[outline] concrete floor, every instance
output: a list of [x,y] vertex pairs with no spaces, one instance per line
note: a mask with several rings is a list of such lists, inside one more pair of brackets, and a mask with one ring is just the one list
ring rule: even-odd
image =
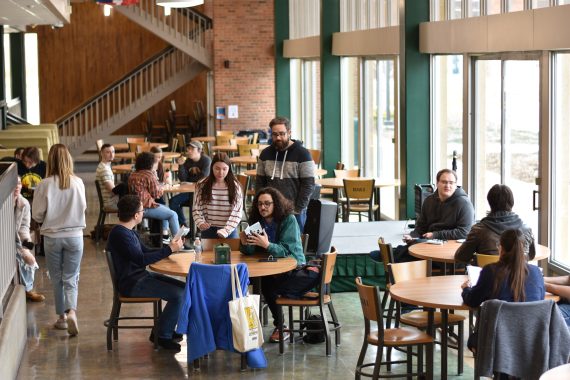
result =
[[[69,337],[66,331],[55,330],[52,326],[56,318],[50,281],[47,276],[44,257],[38,257],[39,269],[36,276],[36,290],[46,295],[46,302],[41,304],[27,303],[28,341],[18,375],[19,379],[67,378],[74,379],[109,378],[133,379],[184,378],[240,379],[244,377],[256,379],[354,379],[354,369],[362,342],[363,334],[363,320],[357,293],[333,293],[335,308],[343,326],[341,332],[341,346],[332,348],[332,357],[326,357],[324,344],[313,345],[297,343],[292,345],[286,344],[284,356],[278,354],[278,345],[266,343],[264,348],[269,364],[267,369],[240,371],[240,357],[236,354],[218,351],[202,362],[201,372],[188,371],[186,359],[186,340],[182,344],[182,351],[177,354],[161,350],[155,351],[148,340],[149,330],[123,330],[119,332],[119,341],[114,343],[114,351],[106,351],[106,329],[102,322],[108,318],[112,301],[112,291],[106,262],[102,250],[105,242],[96,245],[90,238],[85,238],[85,249],[82,263],[78,305],[78,317],[80,333],[77,337]],[[94,185],[94,169],[88,173],[79,173],[86,183],[88,206],[86,235],[92,230],[97,218],[98,208]],[[470,352],[465,353],[466,362],[463,376],[456,376],[457,361],[455,350],[449,350],[449,367],[450,377],[461,379],[473,378],[473,361]],[[122,313],[150,313],[150,308],[127,305],[123,307]],[[435,364],[435,379],[440,378],[439,347],[436,347]],[[377,351],[371,347],[366,358],[373,361]],[[266,340],[271,332],[271,327],[265,328]],[[394,367],[393,372],[401,372],[404,368]]]

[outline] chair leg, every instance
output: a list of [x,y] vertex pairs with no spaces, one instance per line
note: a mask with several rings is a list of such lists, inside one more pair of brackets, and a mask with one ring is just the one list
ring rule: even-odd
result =
[[[108,322],[107,329],[107,348],[110,352],[112,349],[112,333],[116,331],[115,327],[117,323],[118,314],[117,305],[118,301],[114,299],[113,303],[112,308]],[[116,340],[119,338],[116,336],[114,336],[114,340]]]
[[[382,344],[377,347],[377,351],[376,358],[373,371],[372,378],[373,380],[377,380],[379,377],[382,359],[384,346]],[[390,371],[390,369],[387,370]]]
[[284,322],[283,321],[283,310],[282,306],[279,306],[280,310],[281,308],[281,313],[280,313],[282,317],[278,322],[279,340],[279,353],[282,354],[284,353],[284,345],[283,326]]
[[155,350],[158,349],[158,321],[161,311],[160,305],[160,301],[155,301],[157,302],[153,302],[153,325],[152,329],[154,338],[153,345]]
[[329,311],[331,315],[332,319],[334,323],[335,333],[335,345],[338,346],[341,344],[340,326],[340,322],[338,320],[332,301],[328,304]]
[[365,336],[363,342],[362,346],[357,362],[355,373],[355,380],[359,380],[361,377],[361,372],[360,374],[361,368],[358,368],[363,364],[367,349],[368,345],[367,341]]
[[427,380],[432,380],[433,378],[433,359],[434,343],[432,343],[427,345],[426,352],[426,364]]
[[95,229],[96,236],[95,237],[95,241],[98,243],[101,237],[101,229],[103,228],[104,224],[104,219],[105,215],[104,211],[101,210],[98,217],[97,223]]
[[412,362],[413,354],[412,350],[413,346],[409,345],[411,346],[407,346],[406,358],[407,378],[407,379],[412,380],[412,375],[413,369]]
[[461,321],[458,327],[458,336],[459,334],[458,341],[458,375],[461,375],[463,373],[464,365],[464,321]]
[[289,339],[290,343],[292,343],[294,342],[293,329],[293,322],[294,318],[293,317],[293,307],[291,306],[288,307],[289,315],[289,324],[288,328],[290,333],[289,334]]
[[118,323],[119,325],[118,317],[119,319],[122,303],[119,301],[117,301],[116,317],[115,320],[113,331],[113,337],[115,341],[118,341]]
[[331,356],[331,346],[330,331],[328,322],[326,314],[322,304],[320,305],[319,306],[320,312],[323,319],[324,328],[325,332],[326,344],[326,356]]
[[423,371],[423,345],[421,344],[419,345],[418,346],[417,367],[417,369],[418,377]]

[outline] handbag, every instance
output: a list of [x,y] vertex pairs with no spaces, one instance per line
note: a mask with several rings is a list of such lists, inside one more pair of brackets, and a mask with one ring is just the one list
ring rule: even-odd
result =
[[[234,349],[239,352],[247,352],[261,347],[264,341],[262,330],[259,318],[259,295],[248,295],[244,296],[242,293],[241,285],[236,265],[231,265],[231,270],[232,300],[228,302],[229,312],[232,325],[232,333]],[[237,295],[236,292],[236,284],[237,286]]]

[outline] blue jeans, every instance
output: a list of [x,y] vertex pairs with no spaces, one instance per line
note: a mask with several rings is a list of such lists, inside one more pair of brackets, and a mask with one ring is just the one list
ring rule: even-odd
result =
[[191,198],[192,193],[181,193],[169,199],[169,206],[171,210],[175,211],[178,216],[178,221],[182,224],[188,225],[183,210],[183,206],[188,205]]
[[301,210],[299,214],[296,214],[294,215],[296,219],[299,226],[300,232],[302,234],[304,230],[304,226],[306,222],[307,216],[307,208],[305,208]]
[[46,262],[53,288],[55,301],[56,313],[60,316],[70,309],[77,310],[78,285],[80,269],[80,265],[83,253],[83,236],[60,238],[55,238],[44,236],[44,250],[46,258]]
[[[210,228],[203,231],[201,231],[201,238],[204,239],[204,238],[209,239],[217,239],[221,238],[217,235],[217,231],[223,228],[219,227],[210,227]],[[238,233],[236,228],[229,234],[227,238],[238,238]]]
[[557,305],[568,327],[570,328],[570,304],[565,302],[559,302]]
[[16,260],[18,264],[19,268],[19,276],[22,283],[25,287],[25,292],[29,292],[33,290],[34,280],[36,268],[32,266],[26,264],[23,258],[18,251],[16,253]]
[[158,297],[168,302],[163,310],[159,319],[157,328],[158,338],[171,339],[177,323],[180,309],[184,299],[185,283],[181,281],[156,273],[148,272],[149,276],[139,279],[128,296],[133,297]]
[[179,223],[177,214],[174,211],[163,205],[159,204],[157,208],[144,208],[144,217],[160,220],[162,220],[162,229],[165,230],[170,226],[170,232],[174,235],[178,232],[179,228]]

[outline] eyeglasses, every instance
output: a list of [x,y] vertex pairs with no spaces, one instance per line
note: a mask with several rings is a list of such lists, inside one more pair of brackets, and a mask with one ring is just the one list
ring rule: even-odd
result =
[[267,201],[265,202],[257,202],[258,207],[270,207],[274,202]]
[[441,184],[446,185],[453,185],[457,182],[453,181],[439,181]]
[[142,209],[137,211],[136,212],[136,213],[140,213],[143,212],[144,214],[144,209]]
[[281,137],[285,137],[288,133],[289,132],[275,132],[271,134],[273,138]]

